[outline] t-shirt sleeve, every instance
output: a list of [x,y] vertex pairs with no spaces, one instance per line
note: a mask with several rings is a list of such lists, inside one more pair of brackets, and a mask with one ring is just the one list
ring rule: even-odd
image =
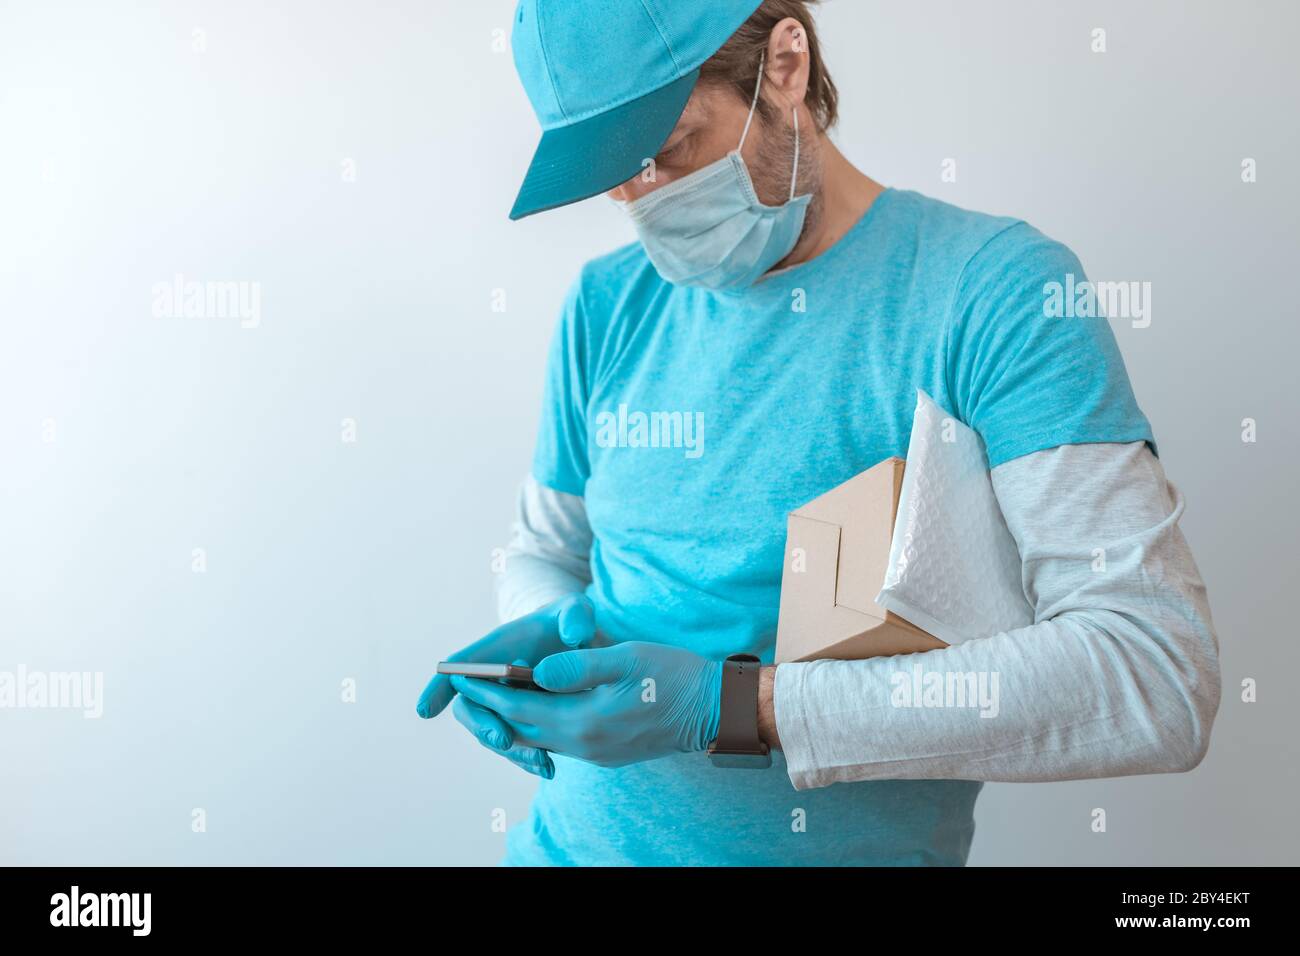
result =
[[1030,453],[1063,444],[1145,441],[1156,451],[1150,425],[1137,403],[1108,318],[1074,314],[1059,306],[1073,290],[1086,289],[1087,278],[1078,259],[1068,248],[1019,222],[988,240],[968,261],[957,283],[950,319],[946,368],[956,414],[980,434],[986,445],[990,468]]
[[586,363],[585,323],[582,311],[581,279],[569,291],[549,349],[540,422],[532,469],[535,481],[554,490],[582,496],[589,474],[589,461],[587,447],[586,411],[588,390]]

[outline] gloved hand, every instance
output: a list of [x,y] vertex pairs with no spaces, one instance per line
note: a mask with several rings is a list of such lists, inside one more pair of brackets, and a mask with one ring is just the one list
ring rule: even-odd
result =
[[[500,626],[481,639],[451,656],[448,660],[456,662],[500,663],[533,666],[546,657],[571,648],[599,645],[604,640],[597,636],[593,606],[585,595],[576,594],[567,596],[528,615]],[[550,779],[554,774],[554,766],[548,754],[536,748],[513,742],[511,729],[495,714],[462,697],[457,697],[453,706],[453,715],[486,746],[501,753],[526,771]],[[450,676],[435,674],[420,695],[416,711],[421,718],[430,719],[443,711],[456,695],[457,688]]]
[[500,716],[508,726],[512,743],[568,755],[608,768],[677,753],[703,751],[717,735],[720,718],[722,662],[709,660],[687,650],[658,643],[630,642],[597,649],[567,651],[546,657],[534,668],[534,681],[546,691],[512,688],[480,679],[453,677],[453,683],[462,696]]

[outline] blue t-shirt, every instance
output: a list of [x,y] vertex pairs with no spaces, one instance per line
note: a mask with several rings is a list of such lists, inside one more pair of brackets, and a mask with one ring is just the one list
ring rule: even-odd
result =
[[[593,536],[590,594],[600,629],[614,639],[672,643],[717,660],[738,652],[773,658],[787,513],[889,456],[906,456],[918,387],[983,436],[991,467],[1033,451],[1068,443],[1152,441],[1148,423],[1136,403],[1107,319],[1048,317],[1046,286],[1087,278],[1073,253],[1021,221],[972,213],[912,192],[886,190],[840,241],[819,257],[736,292],[713,292],[667,285],[635,243],[588,264],[568,296],[551,351],[533,475],[542,485],[584,497]],[[508,864],[963,864],[973,835],[973,809],[981,784],[969,781],[875,781],[796,792],[777,753],[770,771],[716,770],[703,755],[690,753],[608,770],[555,754],[556,778],[541,783],[528,820],[509,833]]]

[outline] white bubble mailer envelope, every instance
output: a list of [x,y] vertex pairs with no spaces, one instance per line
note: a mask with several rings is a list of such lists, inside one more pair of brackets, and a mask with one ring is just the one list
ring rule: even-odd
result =
[[948,414],[920,389],[918,398],[884,584],[876,603],[951,645],[1033,624],[1035,615],[1023,592],[1021,557],[997,502],[990,476],[983,442],[975,431]]

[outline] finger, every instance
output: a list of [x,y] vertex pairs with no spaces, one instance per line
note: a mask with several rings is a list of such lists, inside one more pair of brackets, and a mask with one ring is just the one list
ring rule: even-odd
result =
[[561,601],[557,614],[558,633],[562,643],[570,647],[577,648],[588,644],[594,639],[596,631],[594,605],[585,594],[575,594]]
[[463,696],[458,696],[453,703],[453,715],[464,726],[486,747],[503,756],[527,772],[551,780],[554,775],[554,765],[547,751],[513,742],[514,730],[492,712],[473,703]]
[[453,716],[483,744],[493,749],[504,751],[509,750],[514,742],[513,729],[495,713],[461,696],[456,698],[452,706]]
[[547,691],[564,693],[584,690],[603,684],[613,683],[625,677],[632,658],[625,644],[612,647],[569,651],[551,655],[541,661],[533,670],[534,682]]
[[548,752],[541,749],[516,744],[502,755],[516,765],[527,772],[548,780],[553,779],[555,774],[554,764]]
[[495,712],[510,724],[537,724],[545,711],[538,709],[548,695],[541,691],[509,687],[492,680],[466,677],[458,675],[451,678],[456,691],[479,705]]
[[421,693],[418,699],[416,708],[418,716],[424,719],[428,719],[435,716],[445,708],[455,694],[455,690],[452,686],[447,675],[435,674]]

